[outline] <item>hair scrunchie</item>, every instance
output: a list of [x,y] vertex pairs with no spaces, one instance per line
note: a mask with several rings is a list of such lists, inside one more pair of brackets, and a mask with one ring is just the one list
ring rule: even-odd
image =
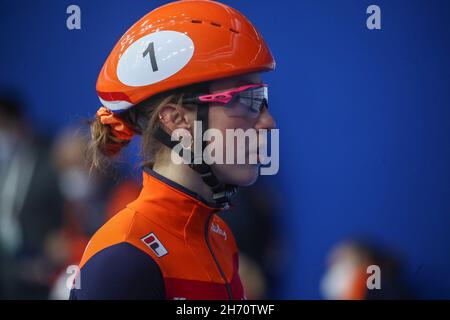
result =
[[126,124],[124,120],[117,116],[109,109],[103,106],[98,109],[96,116],[102,124],[111,126],[111,132],[116,138],[127,141],[131,140],[134,134],[132,129]]

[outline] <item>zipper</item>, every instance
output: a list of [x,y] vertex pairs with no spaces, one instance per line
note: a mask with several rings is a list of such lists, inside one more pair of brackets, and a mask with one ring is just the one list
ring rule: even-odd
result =
[[209,250],[221,275],[225,283],[229,299],[229,300],[233,300],[233,298],[231,288],[229,283],[228,283],[224,273],[219,264],[215,256],[211,246],[209,242],[208,236],[209,228],[209,223],[213,215],[213,214],[214,213],[210,214],[205,225],[205,240]]

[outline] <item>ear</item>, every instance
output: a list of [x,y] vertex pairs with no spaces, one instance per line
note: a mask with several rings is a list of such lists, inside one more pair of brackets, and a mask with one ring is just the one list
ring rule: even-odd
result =
[[189,111],[177,105],[169,103],[163,106],[159,111],[159,117],[161,124],[171,132],[175,130],[181,128],[190,131],[193,125],[193,120],[192,116]]

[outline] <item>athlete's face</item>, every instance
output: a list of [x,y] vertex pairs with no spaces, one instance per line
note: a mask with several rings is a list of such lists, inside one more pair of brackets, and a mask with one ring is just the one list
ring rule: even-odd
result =
[[[275,122],[265,105],[259,113],[240,103],[238,98],[236,102],[228,106],[211,103],[209,110],[209,128],[214,128],[221,132],[223,139],[223,159],[233,159],[233,163],[229,164],[227,160],[224,164],[213,164],[212,167],[215,173],[222,182],[242,186],[252,185],[258,177],[260,164],[251,159],[258,159],[258,143],[260,148],[265,146],[266,142],[261,139],[257,139],[252,147],[248,142],[249,138],[245,138],[241,133],[240,137],[232,134],[227,137],[227,129],[235,130],[241,129],[248,134],[248,137],[252,135],[258,136],[258,129],[265,129],[270,130],[276,127]],[[251,74],[220,80],[213,82],[210,88],[210,93],[215,93],[230,90],[251,84],[261,84],[261,79],[258,73]],[[238,164],[237,158],[240,153],[244,155],[245,159],[245,164]],[[244,141],[244,137],[246,141],[245,145],[238,146],[238,140]],[[236,110],[230,110],[230,108],[240,108]],[[237,135],[239,131],[234,131]]]

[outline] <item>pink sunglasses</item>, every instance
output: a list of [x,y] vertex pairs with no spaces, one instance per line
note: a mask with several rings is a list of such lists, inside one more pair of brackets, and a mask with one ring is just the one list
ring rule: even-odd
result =
[[268,107],[268,84],[252,84],[221,92],[212,94],[205,94],[188,97],[183,99],[183,102],[188,103],[202,104],[209,103],[216,103],[221,104],[229,108],[229,116],[244,116],[249,114],[253,116],[258,116],[264,106]]

